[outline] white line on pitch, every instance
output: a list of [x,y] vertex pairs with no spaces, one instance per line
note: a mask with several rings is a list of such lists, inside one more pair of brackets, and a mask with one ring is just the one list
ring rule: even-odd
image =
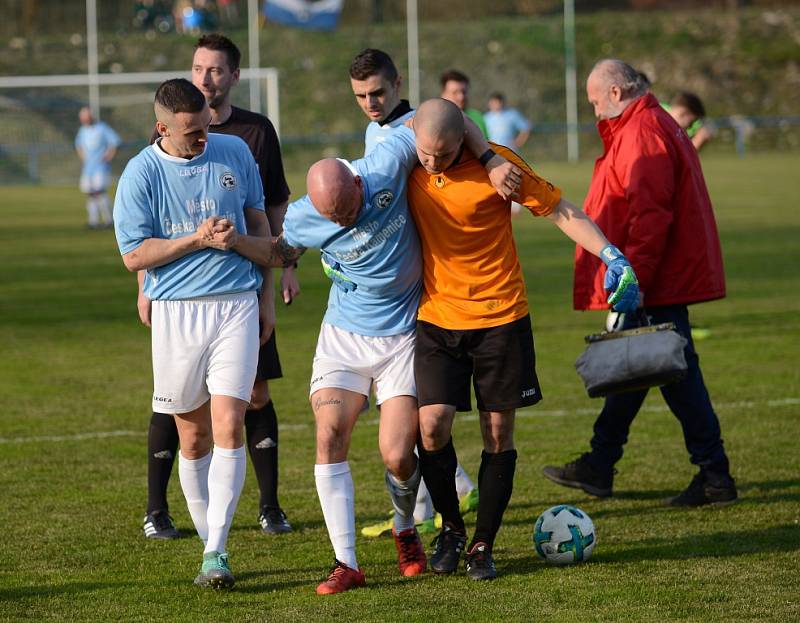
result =
[[122,430],[116,431],[85,433],[70,435],[37,436],[9,438],[4,438],[0,437],[0,443],[17,443],[40,442],[77,441],[81,440],[106,438],[113,437],[140,436],[144,433],[141,431],[127,431]]
[[[145,435],[146,431],[120,431],[85,433],[70,435],[16,437],[6,438],[0,437],[0,444],[75,441],[116,437],[136,437]],[[733,409],[751,408],[761,406],[776,407],[800,405],[800,398],[788,397],[763,401],[750,401],[724,402],[714,404],[715,410],[725,411]],[[597,408],[581,408],[573,410],[545,410],[534,407],[526,407],[517,411],[517,417],[565,417],[573,415],[583,415],[599,413],[599,403]],[[310,423],[280,424],[280,431],[298,431],[311,429],[312,424]],[[670,409],[665,405],[649,405],[641,409],[651,412],[666,412]],[[474,421],[478,419],[478,415],[472,414],[457,416],[457,421]],[[379,421],[377,417],[361,421],[367,425],[377,425]]]

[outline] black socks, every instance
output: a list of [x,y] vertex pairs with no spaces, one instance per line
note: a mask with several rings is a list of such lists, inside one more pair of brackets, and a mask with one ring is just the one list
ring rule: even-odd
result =
[[179,441],[177,429],[173,415],[153,412],[148,432],[148,495],[147,514],[157,511],[168,511],[168,505],[166,497],[168,483],[177,452]]
[[431,497],[434,508],[442,515],[443,524],[448,524],[455,530],[465,533],[465,525],[459,510],[459,501],[455,485],[455,475],[458,461],[451,439],[441,450],[430,452],[425,450],[418,444],[421,472]]
[[513,449],[504,452],[494,453],[482,452],[482,459],[478,477],[479,499],[475,531],[473,538],[468,549],[468,552],[476,542],[485,542],[491,548],[502,521],[502,517],[511,497],[517,457],[517,451]]
[[277,493],[278,483],[278,423],[273,403],[270,399],[264,407],[254,410],[247,410],[245,416],[246,441],[251,459],[258,482],[260,493],[260,507],[279,508]]

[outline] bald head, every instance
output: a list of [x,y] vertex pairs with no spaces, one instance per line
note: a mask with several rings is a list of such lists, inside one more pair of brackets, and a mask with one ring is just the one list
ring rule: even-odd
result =
[[315,163],[310,168],[307,175],[307,188],[309,197],[320,215],[343,227],[349,227],[357,220],[363,201],[363,188],[361,178],[354,174],[344,162],[334,158],[326,158]]
[[436,98],[423,102],[418,109],[414,121],[414,129],[416,133],[424,133],[430,136],[443,137],[447,135],[456,135],[460,137],[464,134],[463,112],[454,104],[446,99]]
[[419,107],[413,121],[418,157],[424,168],[430,173],[438,173],[444,170],[454,162],[460,151],[464,139],[465,131],[463,114],[457,106],[448,100],[438,98],[425,101]]
[[614,118],[622,114],[625,109],[639,97],[645,94],[647,86],[641,74],[627,63],[616,59],[602,59],[595,64],[587,79],[587,97],[594,108],[596,117],[601,120]]

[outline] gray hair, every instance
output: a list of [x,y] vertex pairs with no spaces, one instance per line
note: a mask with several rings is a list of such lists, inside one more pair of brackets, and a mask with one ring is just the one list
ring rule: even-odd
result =
[[641,73],[628,64],[618,59],[602,59],[595,64],[591,73],[602,79],[607,86],[618,86],[621,91],[623,99],[630,99],[643,95],[647,90],[649,86],[647,81]]

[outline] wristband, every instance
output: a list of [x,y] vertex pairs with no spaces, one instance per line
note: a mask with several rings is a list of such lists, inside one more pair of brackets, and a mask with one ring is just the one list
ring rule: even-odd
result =
[[622,253],[616,246],[609,244],[601,250],[599,255],[601,260],[608,266],[612,262],[621,258],[626,259]]
[[490,148],[489,148],[479,156],[479,161],[482,166],[486,166],[489,160],[497,154]]

